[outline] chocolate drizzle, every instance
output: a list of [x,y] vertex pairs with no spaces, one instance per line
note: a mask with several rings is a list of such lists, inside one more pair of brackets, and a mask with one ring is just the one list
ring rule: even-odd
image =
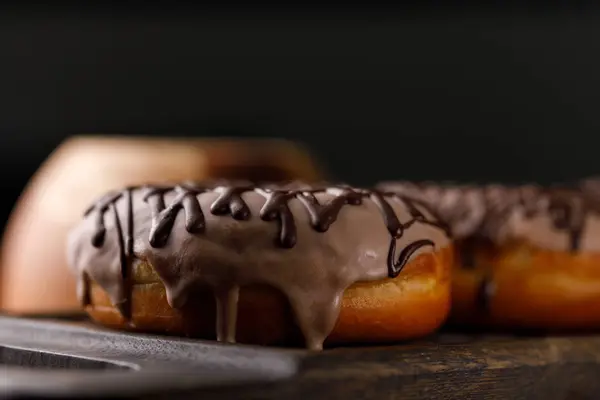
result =
[[[106,214],[112,214],[118,242],[122,286],[115,305],[126,320],[131,319],[131,298],[130,267],[134,257],[134,193],[139,190],[138,204],[146,204],[150,211],[151,219],[147,241],[151,249],[159,249],[173,244],[171,237],[179,214],[183,210],[185,231],[191,236],[206,234],[207,217],[202,208],[200,199],[203,194],[217,195],[207,208],[213,216],[228,216],[237,221],[248,221],[252,219],[252,208],[244,196],[250,195],[263,197],[264,201],[258,212],[258,217],[265,222],[276,221],[278,225],[277,235],[274,239],[275,248],[292,249],[298,244],[297,211],[292,210],[293,199],[305,212],[312,230],[317,233],[327,233],[346,207],[354,208],[362,206],[368,198],[377,208],[390,235],[390,243],[388,247],[386,276],[393,278],[398,275],[416,252],[424,247],[435,247],[436,243],[430,235],[409,242],[397,253],[398,242],[413,225],[417,224],[434,227],[444,236],[448,234],[446,225],[435,218],[423,204],[395,193],[353,188],[348,186],[316,187],[301,186],[261,187],[244,184],[211,185],[182,184],[174,186],[145,186],[137,188],[128,188],[121,192],[107,194],[87,210],[85,216],[94,220],[90,241],[93,247],[99,249],[103,246],[107,231],[104,221]],[[235,341],[235,324],[240,284],[233,275],[228,278],[211,278],[217,304],[217,339],[223,341]],[[338,288],[329,301],[323,300],[321,307],[333,310],[310,318],[321,318],[319,332],[312,328],[304,310],[296,308],[298,322],[305,335],[308,347],[319,348],[333,327],[339,306],[339,297],[345,288]],[[78,266],[81,284],[80,298],[85,307],[89,302],[87,265]],[[184,290],[173,284],[166,294],[173,307],[181,307],[185,301],[178,291]],[[118,204],[125,197],[126,230],[122,227]],[[409,221],[401,222],[397,211],[400,205],[410,217]],[[320,195],[328,199],[326,203],[321,204]],[[154,265],[163,279],[161,267]],[[368,237],[371,233],[366,232],[360,236]],[[170,199],[169,204],[164,201],[168,195]],[[306,300],[295,298],[300,303]]]
[[[426,246],[434,246],[433,242],[427,239],[418,240],[410,244],[401,251],[399,257],[396,259],[396,239],[401,238],[405,230],[410,228],[414,223],[419,222],[429,224],[431,223],[425,217],[416,207],[411,200],[403,199],[412,217],[412,219],[403,224],[399,220],[389,203],[385,199],[383,195],[379,193],[374,193],[370,196],[374,202],[379,208],[384,216],[385,224],[392,238],[389,249],[387,262],[388,266],[388,276],[395,277],[399,274],[412,255],[420,248]],[[446,225],[438,221],[433,224],[441,229],[445,230],[448,235],[449,235]],[[394,196],[399,197],[399,195]]]
[[[152,212],[152,228],[150,232],[149,242],[152,247],[161,247],[165,245],[168,239],[177,215],[182,208],[185,213],[185,229],[190,233],[199,233],[203,231],[205,226],[205,221],[199,204],[195,198],[195,196],[205,191],[200,188],[193,188],[185,186],[176,186],[174,187],[146,187],[145,190],[144,200],[150,205]],[[168,207],[165,206],[164,195],[172,190],[176,192],[177,196]]]
[[[119,246],[120,273],[123,284],[123,292],[120,296],[122,300],[115,305],[123,316],[128,320],[131,316],[131,304],[130,291],[126,289],[129,285],[129,271],[128,266],[130,260],[133,256],[133,213],[132,188],[126,188],[122,192],[114,193],[110,193],[103,197],[95,204],[86,210],[83,215],[87,216],[94,213],[95,230],[92,236],[91,244],[96,248],[102,247],[104,243],[106,235],[106,228],[104,222],[104,216],[111,208],[113,212],[115,227],[117,231]],[[84,272],[80,278],[80,296],[81,302],[84,306],[90,304],[89,281],[89,276]],[[127,228],[125,232],[122,228],[115,202],[124,196],[126,197],[127,209]]]
[[397,261],[395,261],[396,245],[396,241],[394,240],[391,241],[390,248],[388,255],[388,273],[390,277],[394,277],[398,276],[412,255],[418,250],[422,247],[426,246],[430,246],[434,247],[435,245],[433,241],[426,239],[422,239],[411,243],[401,251]]
[[554,226],[557,230],[567,231],[569,235],[569,248],[571,252],[579,251],[582,234],[585,224],[587,210],[582,197],[578,197],[570,196],[570,198],[558,197],[553,197],[549,199],[548,210]]

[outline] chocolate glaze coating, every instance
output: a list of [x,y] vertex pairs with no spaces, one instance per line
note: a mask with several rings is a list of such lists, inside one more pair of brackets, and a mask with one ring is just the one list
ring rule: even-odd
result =
[[394,182],[381,183],[378,187],[382,190],[391,191],[415,199],[421,200],[433,209],[449,226],[454,236],[458,239],[478,237],[500,244],[508,240],[525,240],[543,248],[570,251],[600,251],[600,241],[594,240],[600,233],[600,185],[597,180],[588,180],[578,186],[565,186],[543,187],[531,184],[518,186],[494,185],[475,186],[442,184]]
[[176,308],[183,307],[192,289],[200,284],[212,287],[217,301],[217,338],[221,341],[235,342],[235,325],[239,287],[252,284],[266,284],[278,289],[288,298],[309,348],[318,350],[335,325],[344,289],[359,281],[370,281],[397,276],[413,256],[449,244],[446,227],[420,201],[407,199],[398,194],[349,187],[345,185],[314,187],[299,183],[282,186],[256,186],[245,183],[188,184],[135,187],[106,195],[89,208],[82,223],[71,232],[68,247],[68,259],[79,280],[79,296],[84,305],[89,303],[89,280],[95,281],[104,289],[125,318],[131,318],[130,275],[131,264],[141,259],[153,266],[165,285],[169,304]]

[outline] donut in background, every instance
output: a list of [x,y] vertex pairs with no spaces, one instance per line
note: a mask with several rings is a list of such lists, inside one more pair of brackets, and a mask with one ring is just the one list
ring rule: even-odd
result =
[[512,329],[517,328],[552,330],[586,330],[600,327],[600,220],[600,198],[593,195],[592,181],[587,181],[587,190],[581,184],[546,187],[535,185],[508,186],[498,185],[467,186],[435,184],[383,183],[380,188],[426,201],[450,226],[456,241],[456,257],[453,270],[453,286],[452,321],[457,323],[493,326]]

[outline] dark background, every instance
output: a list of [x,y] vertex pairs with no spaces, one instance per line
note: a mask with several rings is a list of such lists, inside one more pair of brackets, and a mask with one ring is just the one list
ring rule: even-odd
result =
[[383,9],[372,6],[273,9],[263,6],[250,9],[181,6],[57,8],[51,9],[7,6],[0,11],[0,145],[4,196],[0,215],[4,221],[24,185],[45,157],[67,136],[80,133],[112,133],[174,135],[280,136],[306,142],[339,180],[368,185],[379,179],[433,179],[559,182],[599,173],[598,153],[600,120],[600,14],[597,9],[548,6],[541,8],[435,6],[424,4]]

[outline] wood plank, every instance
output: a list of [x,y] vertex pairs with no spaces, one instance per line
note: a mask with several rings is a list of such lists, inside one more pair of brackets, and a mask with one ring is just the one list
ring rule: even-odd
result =
[[[335,349],[311,356],[304,360],[301,374],[292,381],[244,390],[244,398],[249,399],[489,399],[567,399],[571,400],[600,398],[600,336],[542,337],[523,337],[483,335],[442,334],[432,340],[396,346]],[[212,393],[215,398],[226,398],[233,394],[228,390],[219,390]]]

